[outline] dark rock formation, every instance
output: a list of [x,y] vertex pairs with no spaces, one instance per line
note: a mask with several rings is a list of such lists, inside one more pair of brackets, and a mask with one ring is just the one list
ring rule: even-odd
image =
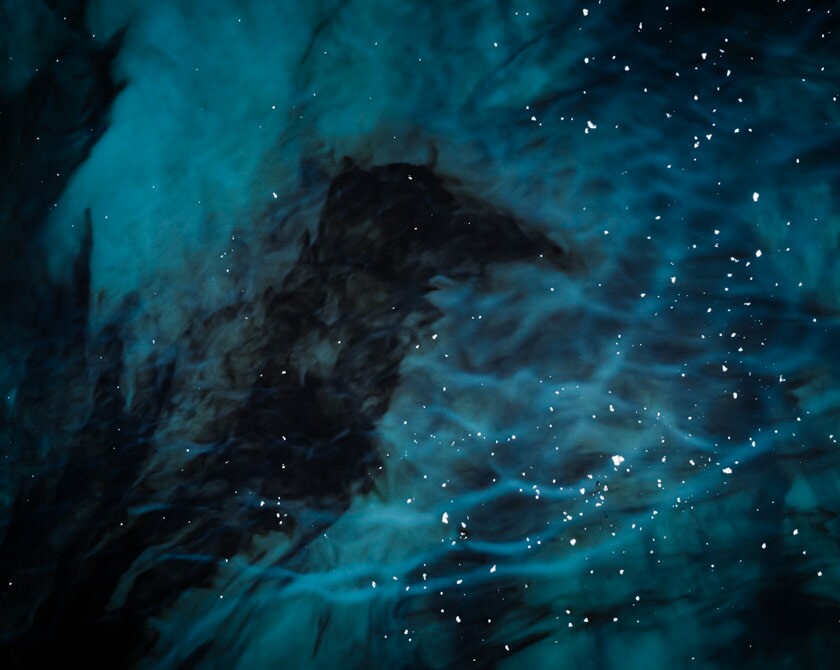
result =
[[[208,402],[209,426],[187,421],[180,433],[194,434],[195,453],[183,462],[168,461],[158,434],[180,407],[198,404],[197,393],[178,373],[186,351],[199,356],[241,312],[234,306],[195,320],[176,351],[166,352],[133,376],[140,381],[130,401],[119,387],[124,362],[119,321],[88,343],[77,337],[70,343],[89,364],[52,380],[39,399],[30,395],[18,405],[16,423],[33,426],[46,394],[58,402],[71,386],[94,379],[90,413],[66,436],[58,466],[21,483],[0,546],[0,576],[16,588],[2,590],[3,667],[36,667],[55,650],[88,666],[119,667],[140,658],[155,641],[144,629],[144,620],[170,603],[186,589],[208,583],[221,559],[248,548],[254,535],[280,530],[290,534],[298,548],[334,521],[348,506],[354,494],[369,488],[382,465],[373,432],[399,382],[400,364],[422,330],[439,315],[425,297],[439,275],[462,281],[481,276],[489,264],[514,261],[543,262],[570,269],[570,255],[543,235],[526,229],[513,217],[467,195],[458,195],[427,167],[396,164],[365,170],[348,163],[331,184],[314,243],[305,238],[297,265],[254,303],[240,306],[262,316],[227,345],[221,364],[235,384],[224,404]],[[80,260],[76,292],[86,294],[89,241]],[[46,437],[32,429],[15,431],[16,439],[35,442]],[[77,318],[86,319],[87,300],[78,303]]]

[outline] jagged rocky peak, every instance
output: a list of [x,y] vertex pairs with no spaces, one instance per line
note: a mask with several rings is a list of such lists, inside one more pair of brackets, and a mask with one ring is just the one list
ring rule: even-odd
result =
[[514,216],[464,192],[456,180],[443,178],[426,166],[396,163],[364,169],[346,159],[341,173],[332,181],[320,223],[318,238],[318,260],[323,263],[350,264],[373,268],[384,275],[398,273],[401,280],[412,279],[424,280],[435,274],[465,277],[491,263],[530,259],[537,260],[542,255],[566,269],[572,268],[572,259],[567,251],[538,231],[530,229]]
[[[6,593],[4,623],[11,632],[0,642],[0,651],[18,660],[40,660],[43,639],[67,646],[72,657],[104,636],[114,641],[100,650],[115,665],[138,655],[153,641],[144,623],[183,594],[212,580],[218,561],[251,549],[257,536],[288,534],[298,550],[335,521],[359,494],[369,490],[384,467],[375,433],[399,383],[401,364],[420,334],[441,314],[425,297],[434,287],[431,278],[443,275],[460,282],[482,275],[492,263],[548,261],[565,270],[572,266],[568,252],[512,215],[479,200],[423,166],[398,163],[365,169],[348,162],[330,184],[314,242],[306,240],[292,269],[248,304],[229,305],[211,314],[197,313],[171,351],[127,371],[124,313],[97,335],[83,328],[88,315],[90,220],[70,287],[62,295],[74,296],[76,327],[64,330],[64,340],[44,350],[44,365],[29,370],[29,384],[43,391],[36,401],[26,394],[20,412],[28,414],[67,398],[66,388],[92,386],[81,421],[61,434],[64,467],[20,486],[0,547],[0,565],[29,565],[29,571],[15,578],[29,587],[27,601],[13,599],[21,590]],[[46,386],[41,378],[70,348],[80,363]],[[131,399],[124,394],[119,381],[124,371],[135,380]],[[52,439],[34,433],[20,434],[22,441]],[[172,560],[174,555],[202,557],[199,562]],[[242,311],[261,316],[244,321]]]
[[[381,463],[371,433],[388,406],[399,380],[400,364],[414,341],[440,314],[424,296],[433,289],[431,278],[442,275],[460,281],[482,274],[490,263],[543,260],[565,270],[574,267],[573,256],[547,237],[503,211],[460,191],[426,166],[397,163],[365,169],[347,160],[329,188],[314,242],[306,237],[298,260],[286,277],[260,295],[261,304],[250,308],[263,319],[244,327],[241,343],[231,343],[229,331],[224,334],[226,377],[240,386],[224,393],[224,409],[213,415],[211,434],[226,445],[201,456],[201,472],[208,473],[207,461],[232,464],[219,473],[236,472],[237,485],[271,496],[332,506],[339,499],[342,506],[357,487],[368,488]],[[227,309],[208,317],[198,332],[211,341],[235,313]],[[230,394],[246,399],[230,412]]]

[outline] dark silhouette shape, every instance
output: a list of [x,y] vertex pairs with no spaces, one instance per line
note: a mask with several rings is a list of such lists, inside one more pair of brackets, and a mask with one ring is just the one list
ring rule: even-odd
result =
[[[217,409],[209,440],[195,457],[171,472],[150,471],[157,427],[169,419],[172,404],[196,402],[192,390],[178,387],[177,355],[173,350],[148,362],[130,404],[119,388],[123,362],[119,320],[89,343],[76,335],[45,361],[66,356],[68,346],[88,365],[71,373],[65,384],[44,385],[47,367],[32,369],[33,382],[45,393],[60,395],[86,378],[96,379],[91,413],[67,439],[61,466],[22,483],[0,546],[0,571],[19,587],[3,591],[4,667],[34,667],[59,647],[65,657],[108,668],[129,665],[149,651],[155,640],[144,629],[144,620],[172,602],[183,590],[208,583],[221,559],[248,548],[254,535],[280,530],[290,533],[300,548],[346,510],[354,493],[369,489],[382,466],[373,433],[399,381],[400,364],[417,337],[439,314],[425,298],[437,275],[462,280],[481,276],[489,264],[514,261],[545,262],[571,270],[573,258],[543,234],[525,229],[513,216],[453,190],[427,167],[399,163],[366,170],[347,162],[330,187],[314,243],[304,238],[299,260],[286,277],[258,297],[263,318],[246,341],[231,342],[223,363],[235,378],[248,380],[233,411]],[[180,350],[197,350],[240,313],[230,306],[204,318],[201,327],[186,329]],[[91,243],[88,229],[71,294],[87,296]],[[32,425],[39,412],[40,400],[30,396],[16,418]],[[79,299],[71,318],[86,323],[87,300]],[[112,602],[117,587],[130,571],[133,576],[123,596]],[[157,554],[135,563],[148,547],[160,548]],[[20,439],[42,439],[32,431],[16,433]],[[258,504],[262,498],[271,501],[270,512]]]

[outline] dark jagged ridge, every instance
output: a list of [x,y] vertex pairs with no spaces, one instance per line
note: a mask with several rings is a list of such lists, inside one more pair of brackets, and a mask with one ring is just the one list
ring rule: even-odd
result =
[[[130,406],[118,386],[123,364],[119,322],[87,344],[89,368],[52,387],[59,394],[87,375],[96,379],[91,415],[67,441],[64,467],[24,485],[15,502],[0,551],[0,568],[19,588],[4,591],[2,655],[11,661],[4,667],[30,667],[43,661],[51,649],[63,648],[65,657],[108,668],[129,664],[148,653],[155,640],[144,631],[144,620],[170,603],[184,590],[208,583],[220,559],[248,548],[254,535],[280,530],[291,534],[300,548],[348,508],[353,494],[368,489],[381,465],[373,433],[397,386],[401,361],[419,333],[439,315],[425,297],[437,275],[461,280],[481,275],[489,263],[541,260],[568,270],[571,257],[542,234],[525,230],[513,217],[469,197],[455,194],[426,167],[396,164],[365,170],[349,164],[331,184],[314,244],[305,238],[299,260],[286,277],[258,299],[264,318],[226,352],[224,363],[243,382],[238,407],[214,414],[211,428],[195,426],[207,447],[183,467],[152,466],[156,429],[172,416],[173,403],[190,403],[192,390],[179,386],[177,355],[150,360]],[[229,307],[205,318],[201,328],[186,330],[180,350],[200,351],[241,310]],[[38,416],[39,404],[18,407],[19,418]],[[130,571],[130,587],[115,601],[113,592]],[[158,555],[135,563],[147,547],[159,547]],[[268,512],[256,504],[262,497],[275,501]],[[286,513],[286,523],[278,528],[277,509]],[[89,243],[80,262],[86,267]]]

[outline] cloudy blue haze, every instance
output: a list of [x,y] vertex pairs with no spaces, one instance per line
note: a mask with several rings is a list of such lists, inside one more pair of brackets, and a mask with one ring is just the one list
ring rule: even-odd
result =
[[837,2],[474,0],[452,2],[205,0],[0,0],[0,667],[43,668],[53,658],[92,668],[835,668],[840,657],[840,264],[840,43]]

